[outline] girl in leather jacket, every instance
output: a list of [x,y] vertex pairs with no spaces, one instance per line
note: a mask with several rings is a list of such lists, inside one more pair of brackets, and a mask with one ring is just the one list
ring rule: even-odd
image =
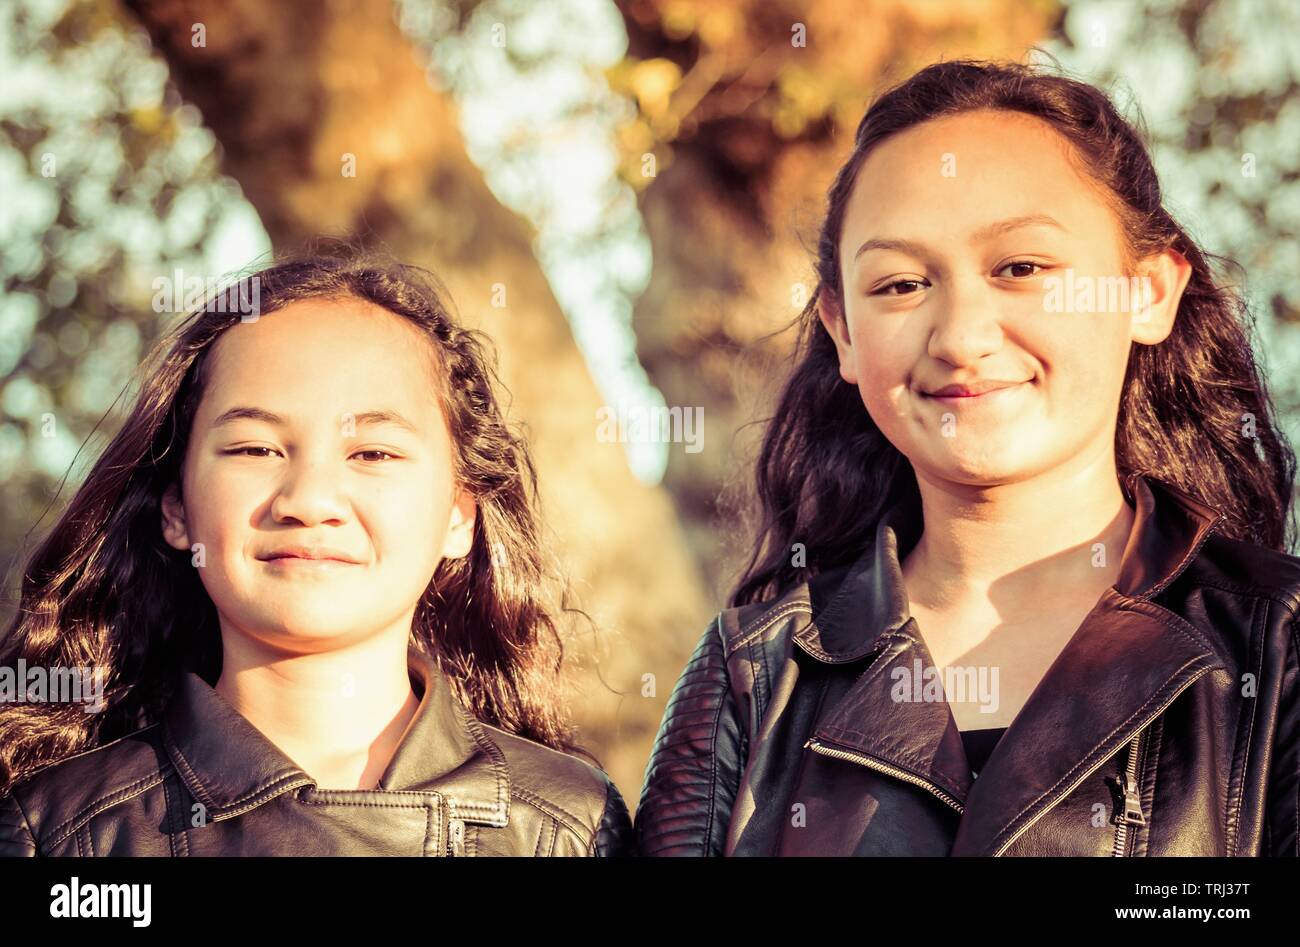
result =
[[1166,208],[1147,146],[1101,90],[1034,66],[954,60],[925,68],[872,103],[830,188],[816,256],[816,288],[799,319],[800,338],[756,465],[756,535],[747,566],[671,694],[646,774],[635,825],[641,854],[1141,855],[1184,854],[1295,855],[1300,721],[1296,617],[1300,604],[1300,559],[1292,558],[1294,454],[1278,427],[1250,345],[1248,309]]
[[495,380],[479,336],[455,324],[431,273],[386,261],[317,256],[275,264],[215,295],[168,332],[145,360],[133,408],[26,567],[19,614],[0,642],[0,664],[27,680],[73,674],[83,691],[28,688],[0,705],[0,855],[623,854],[632,827],[618,790],[601,770],[578,757],[558,697],[564,586],[543,541],[530,454],[498,409]]

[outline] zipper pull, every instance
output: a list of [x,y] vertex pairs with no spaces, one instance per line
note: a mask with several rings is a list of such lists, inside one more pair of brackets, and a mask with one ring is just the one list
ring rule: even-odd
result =
[[1117,779],[1122,798],[1122,812],[1119,806],[1112,821],[1116,824],[1123,823],[1137,825],[1146,825],[1141,806],[1140,793],[1135,781],[1126,773]]
[[452,856],[462,856],[464,853],[464,830],[465,826],[463,820],[454,818],[449,820],[448,835],[448,840],[449,854]]

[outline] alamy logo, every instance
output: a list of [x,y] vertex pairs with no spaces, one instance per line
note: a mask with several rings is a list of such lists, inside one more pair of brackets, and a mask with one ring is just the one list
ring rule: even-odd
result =
[[703,407],[659,406],[618,404],[614,406],[604,405],[596,410],[597,430],[597,441],[603,443],[684,443],[686,453],[699,453],[703,447]]
[[1115,277],[1076,275],[1073,268],[1067,268],[1062,276],[1049,276],[1044,278],[1044,309],[1049,313],[1129,313],[1139,316],[1148,310],[1154,300],[1154,287],[1149,276]]
[[960,702],[973,701],[980,704],[982,713],[994,713],[998,708],[998,668],[987,666],[964,667],[953,665],[940,669],[934,666],[924,667],[920,658],[914,659],[912,668],[896,667],[891,672],[894,683],[891,689],[891,697],[896,702]]
[[73,876],[68,884],[56,884],[51,889],[50,916],[56,918],[81,918],[126,917],[132,918],[134,927],[148,927],[151,921],[151,885],[147,883],[93,884],[82,885],[77,876]]
[[155,312],[189,312],[202,308],[210,312],[239,314],[243,322],[256,322],[261,312],[260,276],[232,281],[226,279],[195,274],[186,275],[179,266],[171,276],[159,276],[152,281],[153,290],[152,307]]
[[16,667],[0,666],[0,703],[48,702],[53,703],[82,703],[84,713],[98,713],[104,709],[104,667],[60,666],[49,668],[37,665],[28,666],[25,659],[19,658]]

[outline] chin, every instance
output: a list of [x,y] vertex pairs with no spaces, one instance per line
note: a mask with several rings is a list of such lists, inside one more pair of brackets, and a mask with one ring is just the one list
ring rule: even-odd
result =
[[364,636],[358,629],[367,627],[364,621],[349,621],[336,609],[332,613],[322,610],[320,614],[306,614],[300,613],[257,621],[248,626],[257,629],[252,633],[263,644],[273,649],[290,653],[314,653],[346,645]]
[[985,457],[976,458],[964,457],[953,458],[948,457],[931,469],[942,479],[970,486],[993,486],[1021,479],[1027,471],[1024,465],[1013,461],[1000,460],[995,462]]

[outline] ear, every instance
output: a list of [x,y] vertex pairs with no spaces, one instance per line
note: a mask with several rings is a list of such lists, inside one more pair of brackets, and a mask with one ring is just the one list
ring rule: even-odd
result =
[[1179,251],[1171,248],[1143,260],[1138,267],[1138,292],[1133,294],[1132,337],[1135,342],[1148,345],[1158,344],[1172,332],[1180,301],[1191,274],[1191,265]]
[[472,546],[476,508],[476,504],[473,495],[464,490],[458,490],[457,497],[450,513],[448,528],[445,535],[442,558],[462,558],[468,554]]
[[847,326],[847,321],[837,301],[826,292],[824,288],[818,294],[817,309],[820,320],[836,346],[838,357],[841,377],[850,384],[857,384],[856,367],[854,361],[853,344]]
[[190,552],[191,544],[183,504],[176,484],[171,484],[165,489],[161,499],[162,534],[166,542],[175,549]]

